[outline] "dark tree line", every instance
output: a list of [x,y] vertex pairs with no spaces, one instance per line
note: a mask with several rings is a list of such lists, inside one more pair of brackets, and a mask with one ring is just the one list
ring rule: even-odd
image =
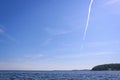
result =
[[116,71],[120,71],[120,64],[102,64],[104,65],[99,65],[92,68],[93,71],[98,71],[109,70]]

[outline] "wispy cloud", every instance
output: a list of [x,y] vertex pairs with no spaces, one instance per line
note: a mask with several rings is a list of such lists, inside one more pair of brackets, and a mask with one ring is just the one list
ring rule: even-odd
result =
[[4,28],[1,24],[0,27],[0,34],[4,33]]
[[56,35],[62,35],[67,34],[73,32],[68,30],[63,30],[52,28],[47,28],[49,27],[45,28],[45,32],[46,31],[50,34],[55,36]]
[[0,28],[6,30],[6,28],[4,26],[0,24]]
[[45,27],[45,31],[50,35],[50,38],[49,38],[43,42],[42,46],[44,46],[48,44],[57,36],[59,36],[71,33],[75,31],[76,30],[66,30],[53,28],[47,27],[46,29]]
[[11,41],[17,42],[16,41],[16,39],[11,36],[6,32],[6,28],[4,26],[0,25],[0,35],[1,35],[10,40]]
[[112,46],[116,47],[114,46],[119,46],[120,45],[120,41],[106,41],[102,42],[103,41],[99,42],[90,42],[86,43],[85,47],[86,46],[90,48],[102,47],[106,47],[108,46],[111,47],[109,46],[113,47]]
[[4,31],[4,30],[0,28],[0,33],[3,33]]
[[17,42],[16,39],[9,35],[10,34],[5,33],[5,35],[3,35],[11,41],[16,42]]
[[29,54],[25,56],[25,58],[34,59],[40,58],[44,56],[43,54]]
[[109,5],[120,4],[120,0],[108,0],[105,4],[105,5]]
[[106,10],[107,14],[113,15],[114,17],[114,15],[117,16],[118,15],[119,17],[120,13],[120,9],[119,11],[120,5],[120,0],[105,0],[103,1],[104,3],[103,2],[102,7]]

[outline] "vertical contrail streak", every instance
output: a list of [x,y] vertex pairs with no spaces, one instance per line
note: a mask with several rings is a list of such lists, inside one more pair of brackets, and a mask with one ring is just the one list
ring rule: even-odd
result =
[[88,28],[90,17],[92,4],[93,4],[93,0],[91,0],[89,6],[88,14],[87,19],[87,20],[84,33],[83,38],[84,41],[86,37],[86,33]]

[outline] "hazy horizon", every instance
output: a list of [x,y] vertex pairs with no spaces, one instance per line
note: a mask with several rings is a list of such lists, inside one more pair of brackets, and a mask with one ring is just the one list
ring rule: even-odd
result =
[[119,11],[120,5],[120,0],[0,0],[0,70],[75,70],[90,69],[96,65],[112,63],[120,63],[120,9]]

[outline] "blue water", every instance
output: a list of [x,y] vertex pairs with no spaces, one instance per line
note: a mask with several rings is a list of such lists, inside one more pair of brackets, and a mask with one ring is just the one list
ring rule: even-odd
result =
[[120,71],[0,71],[0,80],[120,80]]

